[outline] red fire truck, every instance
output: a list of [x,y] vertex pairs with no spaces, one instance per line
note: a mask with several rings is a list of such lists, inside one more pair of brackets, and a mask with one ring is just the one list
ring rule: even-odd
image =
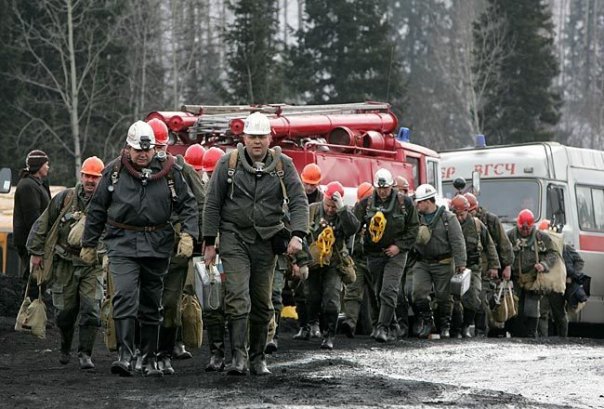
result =
[[407,128],[398,129],[398,120],[387,103],[373,102],[344,104],[296,106],[283,104],[229,106],[183,105],[180,111],[155,111],[146,116],[146,120],[157,118],[165,122],[170,130],[169,151],[174,154],[183,153],[189,145],[198,143],[207,148],[214,146],[230,152],[242,139],[244,118],[252,112],[261,112],[267,115],[271,122],[273,146],[280,146],[285,154],[292,158],[299,173],[307,163],[315,163],[322,169],[322,185],[338,180],[351,192],[344,195],[348,205],[356,198],[356,186],[365,181],[372,181],[374,173],[380,168],[388,168],[394,176],[401,175],[408,179],[413,190],[418,184],[429,183],[441,191],[439,155],[434,151],[409,142]]

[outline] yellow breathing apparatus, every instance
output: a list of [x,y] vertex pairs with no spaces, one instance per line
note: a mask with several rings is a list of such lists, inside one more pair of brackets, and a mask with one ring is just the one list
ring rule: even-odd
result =
[[385,215],[379,210],[371,219],[368,228],[369,234],[371,238],[372,242],[376,243],[380,241],[384,233],[387,222]]
[[322,266],[329,263],[327,261],[331,255],[333,246],[335,242],[335,237],[333,229],[331,226],[327,226],[318,236],[316,242],[317,248],[319,251],[319,265]]

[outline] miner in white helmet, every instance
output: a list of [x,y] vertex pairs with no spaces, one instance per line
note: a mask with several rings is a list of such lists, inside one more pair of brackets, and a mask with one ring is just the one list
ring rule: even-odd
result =
[[190,257],[193,249],[193,240],[199,237],[197,204],[178,167],[174,165],[174,157],[170,155],[161,162],[155,155],[155,137],[150,125],[142,121],[137,121],[129,128],[125,147],[118,158],[109,163],[103,171],[98,187],[89,205],[80,256],[83,261],[92,263],[97,259],[96,248],[103,232],[109,260],[109,270],[115,289],[113,300],[113,316],[115,323],[119,357],[111,366],[111,372],[121,376],[132,376],[132,360],[135,350],[134,337],[137,318],[140,325],[140,339],[142,358],[142,371],[144,376],[162,376],[162,371],[158,369],[156,356],[162,311],[161,298],[164,278],[167,272],[174,241],[174,230],[169,220],[173,211],[181,227],[177,256]]
[[[271,290],[277,255],[287,253],[292,256],[300,252],[309,224],[308,203],[303,185],[291,159],[282,154],[279,147],[269,151],[271,140],[271,122],[263,113],[253,113],[245,119],[243,133],[244,144],[238,144],[237,149],[222,157],[217,164],[208,185],[202,225],[205,244],[204,260],[208,265],[214,262],[216,254],[215,240],[220,232],[220,254],[225,274],[225,314],[228,322],[232,351],[232,362],[226,373],[230,375],[245,375],[249,364],[250,371],[256,375],[270,374],[265,361],[265,349],[269,322],[274,314],[271,298]],[[291,231],[286,229],[283,222],[286,204],[289,212]],[[249,336],[249,357],[248,352],[248,332]]]

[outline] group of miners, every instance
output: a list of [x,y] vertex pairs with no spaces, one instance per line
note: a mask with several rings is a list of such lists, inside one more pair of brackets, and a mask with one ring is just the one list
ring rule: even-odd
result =
[[[530,210],[520,211],[516,226],[507,235],[498,217],[482,208],[472,193],[455,195],[448,207],[438,203],[436,189],[427,183],[416,187],[413,196],[407,179],[380,168],[371,182],[359,184],[354,208],[344,204],[345,187],[335,180],[321,189],[321,168],[309,163],[299,175],[291,159],[271,146],[271,127],[267,116],[255,112],[244,119],[243,142],[226,155],[221,149],[191,145],[183,156],[167,153],[168,131],[162,120],[138,121],[130,126],[122,154],[106,165],[95,155],[82,162],[80,182],[51,198],[45,179],[50,164],[46,153],[36,150],[29,154],[15,194],[14,230],[16,243],[31,288],[50,289],[61,339],[59,362],[69,364],[75,327],[79,321],[77,354],[81,370],[93,368],[92,351],[100,321],[100,308],[106,282],[110,280],[118,356],[111,366],[111,373],[128,377],[138,370],[145,376],[173,375],[172,359],[188,355],[180,339],[182,297],[193,254],[200,255],[208,269],[219,260],[225,273],[220,307],[203,313],[211,355],[206,371],[224,371],[232,375],[270,375],[265,354],[277,351],[283,288],[288,287],[293,294],[300,328],[294,339],[321,338],[320,349],[333,350],[338,329],[351,338],[356,334],[363,297],[368,295],[374,340],[383,344],[412,335],[427,339],[434,333],[443,338],[468,337],[488,334],[490,296],[499,281],[514,280],[524,332],[513,334],[534,337],[537,332],[541,298],[547,298],[560,335],[566,335],[568,326],[563,297],[530,290],[530,280],[552,269],[560,256],[547,230],[538,230]],[[466,274],[471,271],[469,290],[462,294],[451,295],[452,277]],[[230,336],[231,365],[225,365],[225,335]],[[409,308],[416,316],[410,329]]]

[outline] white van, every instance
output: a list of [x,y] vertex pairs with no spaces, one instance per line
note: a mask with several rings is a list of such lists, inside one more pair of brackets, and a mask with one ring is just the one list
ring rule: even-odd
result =
[[565,146],[555,142],[543,142],[514,145],[496,146],[441,152],[441,166],[444,196],[452,197],[456,191],[452,181],[460,177],[469,182],[474,171],[480,173],[480,192],[478,198],[481,206],[498,215],[504,223],[512,224],[520,210],[526,208],[532,210],[537,220],[545,218],[551,220],[553,225],[561,225],[566,244],[573,244],[585,261],[584,272],[592,277],[590,299],[577,318],[578,322],[593,323],[604,323],[604,152]]

